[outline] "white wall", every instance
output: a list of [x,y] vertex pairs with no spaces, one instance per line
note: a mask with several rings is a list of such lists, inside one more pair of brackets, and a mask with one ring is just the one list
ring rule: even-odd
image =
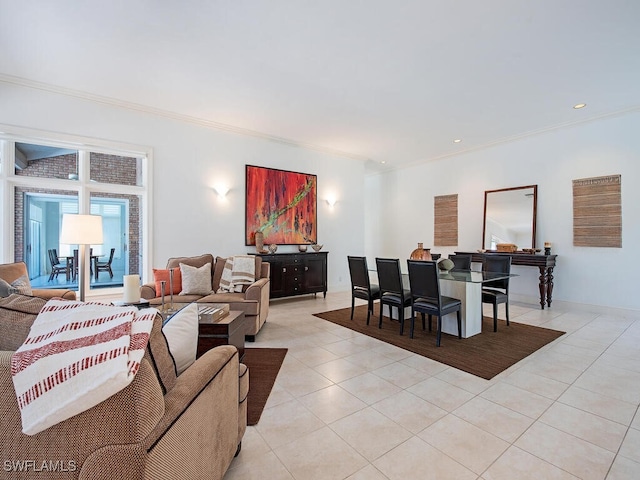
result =
[[[88,100],[30,88],[0,83],[0,123],[29,128],[153,147],[153,183],[154,187],[153,250],[152,267],[163,267],[170,256],[194,255],[208,252],[223,256],[255,251],[254,247],[244,246],[245,164],[250,164],[316,174],[318,178],[318,240],[329,253],[328,280],[330,289],[343,288],[349,283],[346,255],[364,251],[364,162],[250,136],[236,134]],[[211,187],[222,181],[232,188],[225,200],[219,199]],[[335,196],[338,201],[332,209],[324,200],[329,195]],[[296,251],[294,246],[280,246],[278,251]]]
[[[545,242],[552,242],[553,253],[558,254],[553,299],[602,306],[612,306],[640,310],[636,269],[640,264],[640,189],[636,184],[640,178],[640,112],[560,129],[474,152],[381,175],[367,177],[365,191],[367,198],[365,249],[371,262],[375,256],[407,257],[420,241],[427,247],[433,244],[433,196],[459,194],[459,246],[450,248],[438,247],[431,251],[446,254],[459,250],[474,251],[481,248],[484,190],[538,184],[537,246],[542,247]],[[572,180],[613,174],[622,174],[622,248],[589,248],[573,246],[572,217]],[[521,275],[512,281],[512,293],[530,297],[533,302],[537,299],[538,268],[514,267],[513,272]]]

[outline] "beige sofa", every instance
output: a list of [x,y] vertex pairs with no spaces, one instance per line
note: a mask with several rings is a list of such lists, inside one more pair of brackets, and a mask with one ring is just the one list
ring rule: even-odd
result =
[[10,372],[10,356],[23,342],[35,317],[46,301],[42,299],[14,294],[0,300],[0,459],[0,478],[59,479],[222,479],[239,447],[246,428],[246,398],[248,391],[248,372],[246,366],[239,363],[237,348],[230,346],[220,346],[206,352],[178,377],[161,328],[163,319],[157,315],[146,353],[136,376],[131,384],[105,401],[88,410],[32,436],[21,433],[21,420]]
[[[268,262],[263,262],[260,256],[256,256],[256,281],[242,292],[222,293],[212,293],[208,295],[174,295],[172,301],[180,303],[196,302],[225,303],[230,304],[230,310],[242,310],[245,315],[245,337],[252,342],[267,318],[269,306],[270,279],[270,266]],[[210,253],[194,257],[183,257],[169,258],[165,269],[178,268],[181,263],[194,267],[201,267],[207,263],[212,263],[212,292],[218,291],[226,258],[218,257],[214,258]],[[149,300],[151,305],[161,305],[161,295],[156,290],[155,283],[147,283],[141,287],[141,298]],[[165,295],[165,302],[169,302],[169,297]]]
[[[0,264],[0,279],[4,280],[10,284],[19,278],[25,275],[28,280],[28,272],[26,264],[23,262],[15,262],[17,263],[4,264]],[[57,297],[71,300],[75,300],[76,296],[74,291],[65,289],[31,289],[31,295],[38,297],[47,299]]]

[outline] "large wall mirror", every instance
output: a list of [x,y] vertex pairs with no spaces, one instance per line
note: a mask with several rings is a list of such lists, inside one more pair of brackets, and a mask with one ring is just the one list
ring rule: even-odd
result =
[[525,186],[495,190],[485,191],[483,236],[483,248],[487,250],[495,250],[498,243],[516,244],[519,250],[535,248],[537,197],[537,185]]

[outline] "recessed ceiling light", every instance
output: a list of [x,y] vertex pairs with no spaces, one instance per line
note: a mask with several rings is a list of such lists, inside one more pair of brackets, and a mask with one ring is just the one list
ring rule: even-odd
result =
[[387,162],[383,160],[379,163],[384,164]]
[[575,105],[572,107],[575,109],[580,109],[586,107],[586,103],[580,103]]
[[454,139],[453,142],[455,143],[459,143],[463,140],[459,139]]

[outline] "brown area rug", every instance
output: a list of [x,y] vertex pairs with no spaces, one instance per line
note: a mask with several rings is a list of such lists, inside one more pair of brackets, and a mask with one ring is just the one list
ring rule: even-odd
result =
[[249,368],[249,391],[247,401],[247,425],[254,425],[258,423],[288,349],[284,348],[245,348],[245,354],[242,362]]
[[564,334],[564,332],[512,322],[507,326],[504,320],[498,320],[498,331],[493,333],[493,320],[487,316],[483,318],[482,333],[465,339],[459,339],[455,336],[443,333],[440,347],[436,347],[436,327],[437,319],[433,317],[433,331],[429,333],[428,328],[423,331],[420,316],[416,317],[416,325],[413,339],[409,338],[410,321],[405,320],[405,331],[402,337],[399,333],[399,322],[384,316],[382,329],[378,328],[379,303],[374,308],[377,313],[371,318],[370,325],[366,325],[367,305],[356,306],[354,319],[350,320],[350,308],[318,313],[313,315],[331,322],[456,368],[485,379],[490,379],[512,365]]

